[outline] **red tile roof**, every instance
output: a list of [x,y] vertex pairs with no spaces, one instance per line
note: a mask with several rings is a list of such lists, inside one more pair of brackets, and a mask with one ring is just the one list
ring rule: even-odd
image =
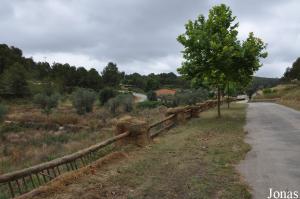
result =
[[160,89],[155,91],[157,96],[166,95],[174,95],[176,92],[176,90],[168,89]]

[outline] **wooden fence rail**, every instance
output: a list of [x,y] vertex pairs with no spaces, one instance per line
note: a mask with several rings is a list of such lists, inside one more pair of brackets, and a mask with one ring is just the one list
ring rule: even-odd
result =
[[104,141],[100,143],[96,144],[84,149],[63,157],[55,159],[51,161],[33,166],[25,169],[20,170],[6,174],[0,176],[0,184],[6,184],[7,187],[10,193],[10,197],[14,197],[18,195],[21,195],[39,186],[48,182],[56,177],[61,174],[68,171],[75,170],[81,167],[85,166],[92,161],[95,156],[95,152],[129,135],[129,132],[125,132],[125,133],[115,136]]
[[[126,132],[119,134],[102,142],[76,152],[72,154],[61,157],[45,163],[40,164],[24,169],[5,174],[0,176],[0,191],[4,190],[5,190],[6,195],[2,196],[0,192],[0,198],[13,198],[28,192],[50,181],[63,173],[74,170],[87,165],[98,158],[96,154],[99,150],[126,137],[130,136],[131,132],[127,130]],[[185,107],[168,109],[166,117],[162,120],[149,125],[147,130],[150,137],[152,138],[164,131],[169,129],[178,124],[197,116],[201,112],[214,107],[218,104],[216,100],[209,100],[203,103],[200,103],[194,106],[189,106]]]

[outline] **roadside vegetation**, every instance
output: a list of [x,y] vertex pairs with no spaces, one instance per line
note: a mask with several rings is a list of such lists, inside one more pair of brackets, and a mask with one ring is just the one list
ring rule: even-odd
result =
[[[151,145],[143,149],[132,146],[120,149],[121,155],[112,155],[94,172],[85,172],[85,174],[76,173],[67,175],[51,183],[50,186],[44,188],[43,198],[111,198],[195,198],[199,199],[210,198],[247,199],[251,198],[247,186],[241,180],[235,169],[235,165],[243,158],[249,149],[249,145],[244,143],[245,132],[244,131],[246,104],[233,104],[230,109],[223,107],[223,118],[215,120],[217,116],[215,110],[202,113],[200,118],[192,120],[185,125],[173,129],[156,138]],[[77,178],[74,176],[82,176]]]
[[[93,104],[93,112],[89,112],[79,116],[76,109],[72,107],[70,99],[65,102],[60,102],[59,106],[49,115],[45,114],[36,104],[18,105],[10,106],[9,110],[4,106],[0,104],[0,113],[2,117],[2,121],[0,124],[0,174],[15,170],[20,169],[51,160],[58,157],[71,153],[113,136],[114,128],[114,124],[117,118],[125,114],[144,118],[151,123],[164,117],[165,108],[156,106],[144,108],[143,109],[137,106],[125,107],[119,107],[118,113],[112,112],[106,107],[100,107]],[[122,99],[116,98],[118,102],[126,105],[127,101]]]
[[255,95],[254,100],[256,99],[260,100],[261,99],[276,99],[277,103],[293,108],[300,111],[300,58],[297,58],[295,62],[291,65],[293,66],[287,68],[282,78],[279,79],[275,85],[269,84],[268,87],[258,87],[256,96]]
[[254,101],[256,98],[257,100],[264,99],[276,99],[276,102],[283,105],[293,108],[297,110],[300,110],[300,86],[299,84],[294,82],[293,84],[281,84],[271,88],[265,89],[258,91],[258,94],[254,97]]

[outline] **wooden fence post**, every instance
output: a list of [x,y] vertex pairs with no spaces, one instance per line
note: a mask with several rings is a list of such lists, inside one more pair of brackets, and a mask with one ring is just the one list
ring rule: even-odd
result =
[[169,108],[166,113],[166,117],[167,116],[174,114],[175,114],[175,123],[178,124],[182,124],[186,123],[185,110],[185,108],[183,107],[178,107],[174,108]]
[[196,105],[192,106],[190,106],[191,112],[191,116],[192,118],[196,118],[199,117],[199,113],[201,109],[202,108]]
[[125,116],[125,117],[119,119],[116,126],[116,135],[118,135],[128,131],[130,133],[129,136],[125,137],[125,138],[118,141],[116,145],[133,144],[140,146],[144,146],[150,143],[151,139],[148,130],[148,125],[146,121],[129,116]]

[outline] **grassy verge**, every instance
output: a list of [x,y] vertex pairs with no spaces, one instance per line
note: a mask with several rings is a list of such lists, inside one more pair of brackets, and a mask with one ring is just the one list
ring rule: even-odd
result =
[[243,128],[245,121],[245,115],[246,105],[242,104],[233,104],[229,110],[225,108],[223,110],[223,117],[220,119],[216,119],[216,111],[214,110],[203,113],[200,118],[192,120],[185,125],[173,129],[154,140],[153,144],[145,148],[136,148],[127,150],[129,157],[124,159],[117,164],[113,164],[105,168],[99,169],[94,173],[77,179],[73,183],[60,188],[56,194],[44,194],[42,198],[92,198],[129,198],[133,199],[144,198],[178,198],[213,199],[211,198],[246,199],[251,198],[246,185],[241,182],[239,176],[235,170],[235,166],[245,155],[250,148],[243,140],[245,135]]
[[271,89],[273,91],[270,93],[262,93],[261,91],[260,95],[255,96],[254,100],[255,99],[271,99],[278,98],[277,103],[300,111],[300,86],[297,84],[285,84],[283,85],[279,85]]

